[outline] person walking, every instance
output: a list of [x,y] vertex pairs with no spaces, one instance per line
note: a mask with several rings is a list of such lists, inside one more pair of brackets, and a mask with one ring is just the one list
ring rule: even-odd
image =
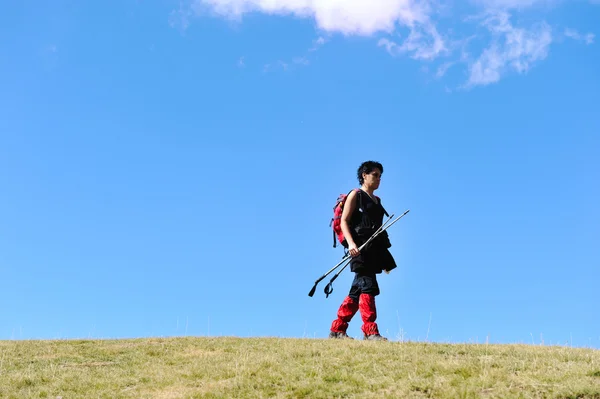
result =
[[347,197],[342,213],[341,222],[341,228],[345,238],[348,251],[351,256],[350,267],[355,276],[348,293],[338,310],[337,317],[332,323],[330,330],[329,338],[352,338],[347,335],[347,328],[354,315],[360,310],[363,323],[361,328],[364,340],[380,340],[387,341],[386,337],[381,336],[376,322],[377,314],[375,298],[380,292],[376,276],[384,271],[388,273],[398,266],[389,250],[391,246],[387,231],[382,232],[360,252],[358,248],[382,225],[385,212],[380,199],[373,193],[379,188],[383,171],[381,163],[373,161],[365,161],[359,167],[357,173],[360,189],[353,190]]

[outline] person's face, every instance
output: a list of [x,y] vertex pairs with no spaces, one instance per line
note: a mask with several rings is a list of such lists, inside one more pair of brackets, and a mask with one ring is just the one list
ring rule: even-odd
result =
[[378,168],[374,168],[369,174],[365,173],[363,173],[363,177],[365,186],[370,187],[373,189],[377,189],[379,187],[381,178],[381,172]]

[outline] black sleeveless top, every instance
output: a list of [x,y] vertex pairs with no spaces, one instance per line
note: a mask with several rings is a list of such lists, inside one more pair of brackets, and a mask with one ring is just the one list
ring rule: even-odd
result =
[[[357,192],[358,199],[356,208],[351,218],[350,229],[355,243],[359,247],[382,225],[384,216],[386,212],[382,205],[380,200],[376,203],[363,189]],[[394,259],[388,249],[391,247],[387,231],[383,231],[365,248],[361,250],[361,254],[351,260],[350,263],[351,271],[357,273],[378,274],[385,270],[391,270],[397,267]]]
[[[352,216],[350,226],[353,238],[357,245],[358,246],[362,245],[383,223],[383,218],[386,212],[382,205],[380,200],[377,202],[372,199],[368,194],[361,189],[357,190],[357,199],[358,199],[356,208]],[[387,241],[387,232],[383,231],[373,242],[377,241],[381,243]]]

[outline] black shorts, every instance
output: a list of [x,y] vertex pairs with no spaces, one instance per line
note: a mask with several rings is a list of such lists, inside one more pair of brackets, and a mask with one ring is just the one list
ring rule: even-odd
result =
[[380,274],[384,270],[390,271],[397,267],[397,266],[393,257],[387,248],[371,248],[361,252],[358,256],[351,259],[350,266],[352,272],[363,274]]
[[352,283],[349,293],[349,297],[352,298],[355,302],[359,301],[360,294],[364,293],[376,296],[380,294],[378,283],[375,274],[356,273],[355,277]]

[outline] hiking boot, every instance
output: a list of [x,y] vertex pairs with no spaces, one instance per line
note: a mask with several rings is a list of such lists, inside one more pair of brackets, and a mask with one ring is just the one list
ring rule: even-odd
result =
[[329,334],[329,338],[334,339],[353,339],[353,338],[349,336],[344,332],[334,332],[332,330]]
[[384,337],[379,334],[373,334],[371,335],[366,335],[364,336],[364,340],[385,341],[388,341],[388,339]]

